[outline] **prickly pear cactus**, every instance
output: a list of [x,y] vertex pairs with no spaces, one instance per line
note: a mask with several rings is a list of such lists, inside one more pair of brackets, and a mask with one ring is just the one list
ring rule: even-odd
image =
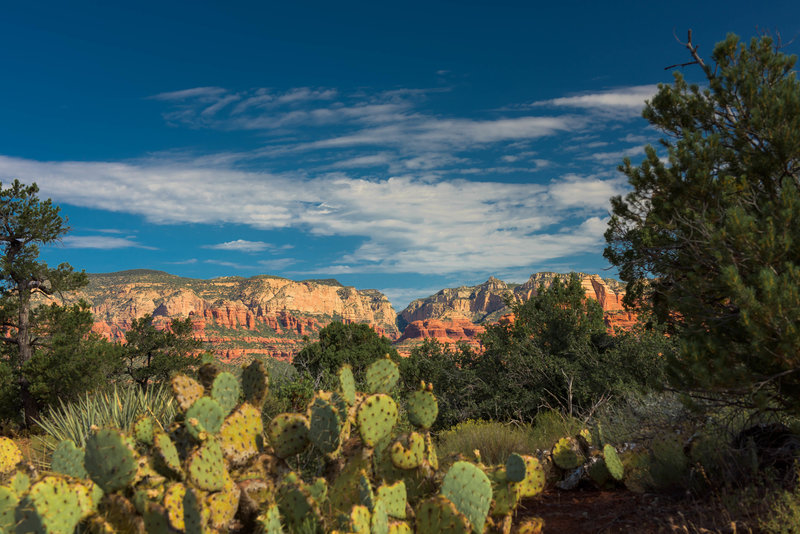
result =
[[339,414],[339,410],[330,403],[319,396],[315,396],[312,400],[308,411],[309,421],[309,438],[320,451],[325,454],[333,454],[337,452],[341,445],[343,434],[343,428],[342,419]]
[[366,380],[367,392],[372,394],[381,393],[390,393],[397,383],[400,377],[398,366],[391,359],[387,353],[385,358],[377,360],[371,364],[366,369]]
[[583,462],[583,457],[579,450],[577,442],[574,438],[568,437],[560,439],[555,445],[552,450],[552,455],[554,463],[560,468],[568,470],[578,468]]
[[15,466],[22,460],[22,455],[19,449],[11,438],[0,437],[0,475],[8,473],[14,470]]
[[93,432],[87,439],[84,460],[84,465],[92,480],[96,483],[107,493],[114,492],[132,484],[137,476],[139,465],[139,456],[136,451],[134,441],[119,430],[111,429],[100,429]]
[[376,499],[383,502],[387,515],[397,519],[406,519],[406,508],[408,503],[405,482],[401,480],[390,485],[384,484],[378,487],[376,494]]
[[82,509],[79,495],[67,479],[54,476],[46,476],[33,485],[27,494],[22,498],[15,511],[15,531],[20,532],[37,532],[72,533],[81,519]]
[[228,372],[220,372],[214,379],[211,386],[211,396],[219,405],[222,409],[224,415],[228,415],[238,404],[241,396],[241,388],[238,381],[234,375]]
[[435,396],[432,392],[432,385],[422,382],[420,390],[414,392],[408,397],[407,404],[409,421],[414,425],[424,429],[430,429],[438,415],[438,402]]
[[179,408],[184,412],[190,408],[195,401],[202,397],[204,393],[204,389],[202,385],[193,379],[183,374],[177,374],[172,378],[171,383],[174,398],[178,403]]
[[260,360],[255,360],[243,368],[242,379],[242,390],[245,400],[257,408],[261,408],[267,395],[269,388],[269,376],[263,364]]
[[521,455],[526,465],[525,474],[525,478],[516,484],[521,498],[533,497],[543,492],[546,484],[546,477],[545,470],[540,461],[534,457],[526,455]]
[[53,452],[51,459],[51,470],[56,473],[67,475],[76,478],[84,479],[89,477],[84,465],[84,451],[76,446],[72,440],[67,439],[59,443]]
[[309,445],[309,423],[307,418],[301,414],[287,413],[277,415],[268,426],[268,435],[269,441],[274,450],[276,455],[280,458],[285,458],[302,452]]
[[463,534],[473,530],[467,517],[458,510],[453,502],[443,495],[438,495],[423,502],[419,508],[416,515],[416,532],[419,534]]
[[474,464],[464,461],[458,461],[449,469],[443,481],[441,493],[455,504],[456,508],[468,518],[473,530],[477,534],[482,532],[491,503],[492,497],[492,489],[491,484],[486,474]]
[[357,418],[358,428],[362,439],[365,445],[372,448],[381,440],[389,435],[397,421],[398,412],[397,405],[391,397],[385,394],[376,394],[366,397],[360,404],[357,411]]
[[187,431],[194,437],[203,441],[210,434],[216,434],[220,429],[225,415],[224,411],[217,401],[209,397],[201,397],[195,401],[185,414],[185,426]]
[[263,424],[260,411],[248,403],[243,403],[226,418],[221,427],[217,437],[226,459],[234,465],[240,465],[259,453],[263,445]]
[[135,421],[133,425],[133,434],[137,441],[146,445],[152,445],[154,436],[156,431],[156,426],[152,418],[148,415],[144,414]]
[[390,453],[392,462],[394,466],[400,469],[414,469],[420,466],[424,460],[425,452],[425,442],[423,436],[416,432],[402,436],[392,444]]
[[506,477],[510,482],[522,482],[525,478],[527,469],[527,465],[524,458],[519,453],[511,453],[508,458],[505,465]]
[[611,444],[606,444],[603,449],[603,456],[607,468],[612,477],[616,480],[621,481],[624,475],[624,468],[622,463],[620,460],[615,448]]
[[356,388],[351,366],[348,364],[344,364],[339,370],[337,374],[339,381],[339,387],[344,399],[348,405],[353,406],[356,401]]
[[543,519],[538,517],[533,517],[535,518],[530,518],[521,523],[518,530],[518,534],[542,534],[544,530],[545,523]]

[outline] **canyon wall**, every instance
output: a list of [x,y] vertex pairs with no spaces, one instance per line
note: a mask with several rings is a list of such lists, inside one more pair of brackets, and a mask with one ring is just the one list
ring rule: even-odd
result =
[[[444,289],[426,298],[415,300],[398,315],[386,297],[377,290],[360,290],[342,285],[334,280],[316,280],[294,281],[273,276],[227,277],[205,280],[183,278],[158,271],[136,270],[115,273],[89,275],[89,286],[68,296],[68,303],[83,298],[90,303],[95,319],[94,330],[113,340],[121,341],[135,318],[152,313],[156,327],[165,328],[173,318],[191,318],[196,338],[207,342],[207,348],[224,361],[244,361],[256,356],[290,360],[309,341],[317,338],[319,330],[333,321],[368,324],[380,334],[390,338],[401,353],[407,353],[427,337],[447,343],[463,342],[480,349],[478,337],[488,325],[511,313],[508,303],[526,301],[534,295],[541,284],[548,287],[558,274],[552,273],[534,273],[524,284],[508,284],[494,277],[479,285]],[[586,295],[601,303],[609,331],[629,328],[636,320],[635,315],[625,311],[622,305],[623,287],[619,282],[594,275],[578,273]]]

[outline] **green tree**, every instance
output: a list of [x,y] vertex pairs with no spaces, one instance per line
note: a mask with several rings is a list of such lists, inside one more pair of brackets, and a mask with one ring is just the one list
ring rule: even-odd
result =
[[674,385],[682,390],[757,406],[800,411],[800,169],[800,87],[794,70],[796,57],[782,54],[769,37],[754,38],[747,45],[732,34],[715,46],[712,55],[713,64],[707,64],[691,41],[691,31],[686,47],[705,78],[706,87],[688,83],[680,73],[675,73],[673,85],[661,85],[657,94],[646,106],[642,115],[663,134],[663,160],[652,146],[646,147],[646,158],[638,167],[626,159],[620,170],[627,175],[633,192],[612,199],[613,214],[606,235],[605,257],[620,269],[620,277],[627,282],[627,304],[647,306],[681,338],[681,348],[672,365]]
[[474,363],[479,356],[467,344],[456,344],[442,343],[435,339],[427,338],[421,344],[413,348],[409,356],[401,359],[399,363],[404,391],[409,392],[418,389],[421,381],[433,384],[438,403],[439,411],[434,427],[435,430],[450,428],[459,422],[478,417],[477,394],[480,388],[480,381],[474,369]]
[[91,332],[94,318],[86,301],[69,306],[60,306],[56,304],[40,308],[36,313],[37,323],[36,333],[38,340],[33,357],[23,366],[22,373],[30,384],[30,390],[40,407],[57,405],[59,401],[67,403],[76,400],[85,392],[102,389],[117,377],[123,369],[122,348],[119,344],[112,343],[96,333]]
[[194,338],[191,318],[182,319],[174,318],[167,329],[160,330],[154,326],[152,314],[135,319],[125,335],[126,342],[124,352],[126,363],[126,373],[144,390],[150,382],[167,381],[173,373],[187,370],[198,365],[200,361],[199,350],[202,346],[202,341]]
[[660,385],[663,379],[663,358],[658,355],[668,349],[661,346],[670,343],[660,333],[647,331],[634,332],[614,337],[607,334],[600,303],[586,296],[579,278],[574,274],[565,279],[556,278],[549,287],[540,286],[535,295],[525,302],[511,305],[515,320],[488,326],[481,338],[485,351],[474,360],[473,369],[479,385],[478,392],[479,415],[486,419],[532,421],[542,407],[557,408],[571,415],[590,410],[599,402],[632,389]]
[[378,335],[373,328],[366,324],[346,324],[339,322],[332,322],[320,331],[319,340],[303,348],[293,360],[294,365],[300,373],[308,373],[314,384],[314,389],[334,387],[335,372],[345,363],[351,364],[357,383],[361,383],[366,366],[377,359],[387,354],[397,361],[400,357],[388,338]]
[[87,278],[84,272],[75,272],[71,266],[64,262],[54,269],[38,260],[39,246],[57,242],[69,229],[60,215],[60,208],[53,205],[50,199],[43,201],[38,198],[39,189],[36,184],[25,186],[16,179],[7,190],[0,182],[0,242],[4,248],[0,263],[0,319],[6,334],[0,338],[5,344],[14,346],[8,365],[13,372],[24,414],[25,425],[30,425],[38,414],[39,408],[31,390],[31,384],[22,369],[33,357],[37,341],[33,333],[35,326],[35,316],[32,312],[34,296],[38,294],[49,297],[87,285]]

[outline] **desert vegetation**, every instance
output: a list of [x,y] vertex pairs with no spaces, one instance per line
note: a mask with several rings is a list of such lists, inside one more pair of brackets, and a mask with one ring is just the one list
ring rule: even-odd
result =
[[[0,374],[0,532],[601,532],[797,532],[800,521],[800,400],[800,246],[800,91],[794,63],[766,36],[745,43],[730,35],[704,59],[690,40],[686,44],[693,65],[705,74],[706,86],[689,85],[679,73],[648,103],[643,115],[664,135],[661,148],[650,147],[640,166],[626,160],[619,169],[629,178],[631,193],[613,199],[605,254],[627,285],[627,305],[638,312],[639,323],[627,331],[608,334],[599,303],[587,298],[577,277],[565,275],[524,302],[509,302],[513,315],[487,327],[477,347],[428,340],[404,358],[368,325],[333,322],[289,363],[255,360],[244,367],[220,365],[194,340],[188,318],[158,330],[149,315],[136,320],[120,345],[93,334],[89,304],[53,305],[52,298],[86,284],[86,275],[65,264],[52,269],[38,260],[38,247],[60,239],[69,229],[52,202],[39,199],[37,186],[15,182],[0,191],[2,259],[0,310],[4,328]],[[576,500],[572,516],[558,515],[552,494]],[[579,509],[581,500],[603,509],[602,520]]]

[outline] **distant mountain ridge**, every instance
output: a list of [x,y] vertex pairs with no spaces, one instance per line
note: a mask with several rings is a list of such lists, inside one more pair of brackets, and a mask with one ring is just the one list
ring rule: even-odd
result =
[[[271,275],[261,275],[248,278],[229,276],[209,280],[186,278],[161,271],[137,269],[111,273],[89,274],[89,286],[68,296],[68,303],[83,298],[91,304],[95,319],[94,330],[112,339],[121,340],[134,319],[151,313],[157,326],[165,327],[173,317],[191,317],[196,337],[207,342],[209,348],[222,360],[248,359],[259,356],[289,360],[326,325],[333,321],[368,324],[397,343],[399,350],[405,352],[425,338],[432,337],[444,342],[466,341],[476,346],[484,325],[498,320],[510,311],[508,302],[528,300],[542,283],[547,287],[559,273],[534,273],[524,284],[508,284],[494,277],[479,285],[444,289],[429,297],[413,300],[405,310],[397,314],[386,296],[374,289],[360,290],[331,279],[295,281]],[[603,307],[609,328],[626,327],[636,318],[622,309],[623,287],[618,281],[578,272],[588,297],[597,299]]]

